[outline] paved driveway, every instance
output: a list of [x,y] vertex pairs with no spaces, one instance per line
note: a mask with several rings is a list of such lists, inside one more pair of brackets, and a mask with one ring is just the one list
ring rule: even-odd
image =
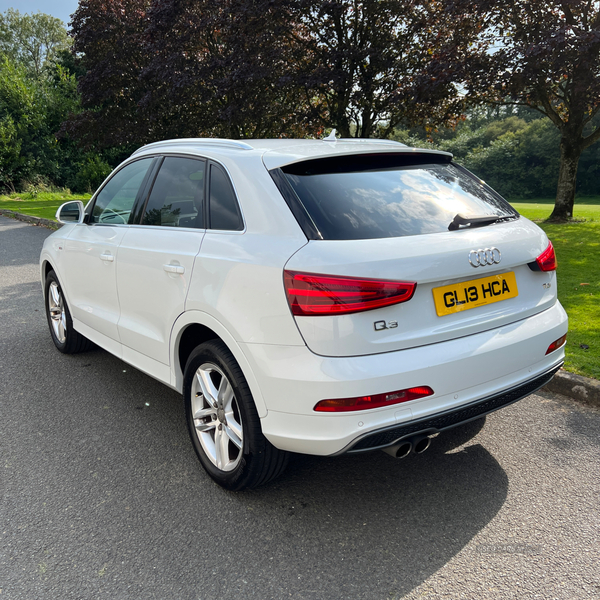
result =
[[397,461],[383,453],[333,459],[297,457],[286,475],[269,486],[248,493],[227,493],[211,482],[199,466],[187,437],[180,396],[103,351],[64,357],[54,349],[47,330],[36,258],[48,231],[0,217],[0,600],[135,599],[309,599],[313,600],[429,598],[600,599],[600,411],[543,392],[488,417],[485,426],[437,438],[424,455]]

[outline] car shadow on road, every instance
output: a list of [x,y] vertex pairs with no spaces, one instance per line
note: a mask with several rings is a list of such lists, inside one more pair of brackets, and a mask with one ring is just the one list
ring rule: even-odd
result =
[[[293,553],[298,564],[303,564],[302,578],[327,581],[334,565],[347,564],[347,579],[335,581],[340,598],[400,598],[422,583],[468,544],[496,515],[507,497],[508,481],[506,474],[491,454],[479,443],[460,447],[481,426],[482,421],[465,430],[457,429],[438,437],[426,453],[397,460],[382,452],[335,458],[295,457],[289,473],[270,486],[244,495],[242,501],[254,506],[254,513],[278,514],[279,526],[267,527],[271,521],[267,518],[263,532],[269,531],[280,552],[274,556],[274,568],[288,564]],[[318,598],[319,594],[304,589],[302,598]]]
[[[332,458],[294,456],[288,472],[269,485],[243,493],[228,493],[214,484],[202,470],[187,437],[181,396],[101,350],[67,357],[54,350],[41,314],[29,337],[16,339],[7,358],[20,397],[9,395],[4,409],[11,412],[13,423],[26,423],[31,410],[45,417],[34,429],[6,430],[9,446],[36,447],[35,458],[15,459],[15,476],[6,481],[12,497],[31,496],[27,513],[8,509],[13,529],[20,531],[31,522],[43,522],[36,534],[53,560],[31,554],[32,565],[43,559],[48,563],[43,585],[66,586],[61,577],[77,555],[77,581],[85,581],[91,594],[120,597],[122,581],[135,597],[220,598],[369,599],[401,598],[446,564],[492,521],[507,499],[508,477],[491,453],[474,438],[478,425],[439,436],[424,454],[397,460],[382,452]],[[41,357],[52,359],[52,370],[42,382],[26,374],[36,372]],[[99,565],[113,576],[99,579],[93,565]]]

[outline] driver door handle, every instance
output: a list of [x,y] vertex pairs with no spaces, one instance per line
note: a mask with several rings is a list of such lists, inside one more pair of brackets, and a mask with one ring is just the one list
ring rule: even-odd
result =
[[114,257],[110,252],[106,252],[100,255],[100,259],[107,262],[114,262]]
[[171,273],[181,274],[185,273],[185,269],[183,266],[170,264],[166,264],[162,266],[164,267],[163,268],[166,272]]

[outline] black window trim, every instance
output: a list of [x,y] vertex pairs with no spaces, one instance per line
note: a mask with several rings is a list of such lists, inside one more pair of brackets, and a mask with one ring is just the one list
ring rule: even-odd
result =
[[136,203],[134,205],[133,218],[130,222],[131,225],[140,225],[141,221],[146,209],[150,194],[152,190],[161,166],[164,161],[164,157],[160,156],[155,156],[149,175],[143,186],[143,193],[136,199]]
[[324,239],[320,231],[293,188],[290,184],[281,168],[277,168],[269,171],[270,175],[300,227],[308,240],[320,240]]
[[[141,223],[149,198],[151,192],[162,163],[166,157],[176,157],[193,159],[205,162],[206,166],[204,188],[203,208],[204,228],[188,228],[197,231],[211,231],[212,233],[239,234],[244,234],[247,230],[246,221],[243,209],[239,199],[239,195],[230,173],[226,166],[222,163],[211,158],[197,154],[177,152],[162,152],[158,154],[146,155],[135,158],[138,160],[151,157],[158,161],[152,165],[148,172],[152,171],[151,175],[148,180],[143,182],[142,187],[145,187],[144,192],[140,197],[136,199],[132,213],[138,208],[139,204],[143,204],[143,209],[140,213],[135,215],[134,222],[129,224],[146,227],[161,227],[153,225],[142,225]],[[211,229],[209,221],[210,166],[213,164],[221,168],[224,172],[233,192],[242,222],[242,229],[238,230],[229,230]],[[128,164],[135,161],[129,161]]]

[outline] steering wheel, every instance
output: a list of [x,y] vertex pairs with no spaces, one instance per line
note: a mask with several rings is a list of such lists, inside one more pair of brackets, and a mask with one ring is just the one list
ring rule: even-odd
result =
[[100,217],[99,221],[101,222],[105,222],[107,215],[107,213],[111,213],[109,217],[107,218],[111,219],[115,217],[119,219],[120,219],[122,224],[127,224],[127,222],[123,216],[114,210],[110,208],[105,208]]

